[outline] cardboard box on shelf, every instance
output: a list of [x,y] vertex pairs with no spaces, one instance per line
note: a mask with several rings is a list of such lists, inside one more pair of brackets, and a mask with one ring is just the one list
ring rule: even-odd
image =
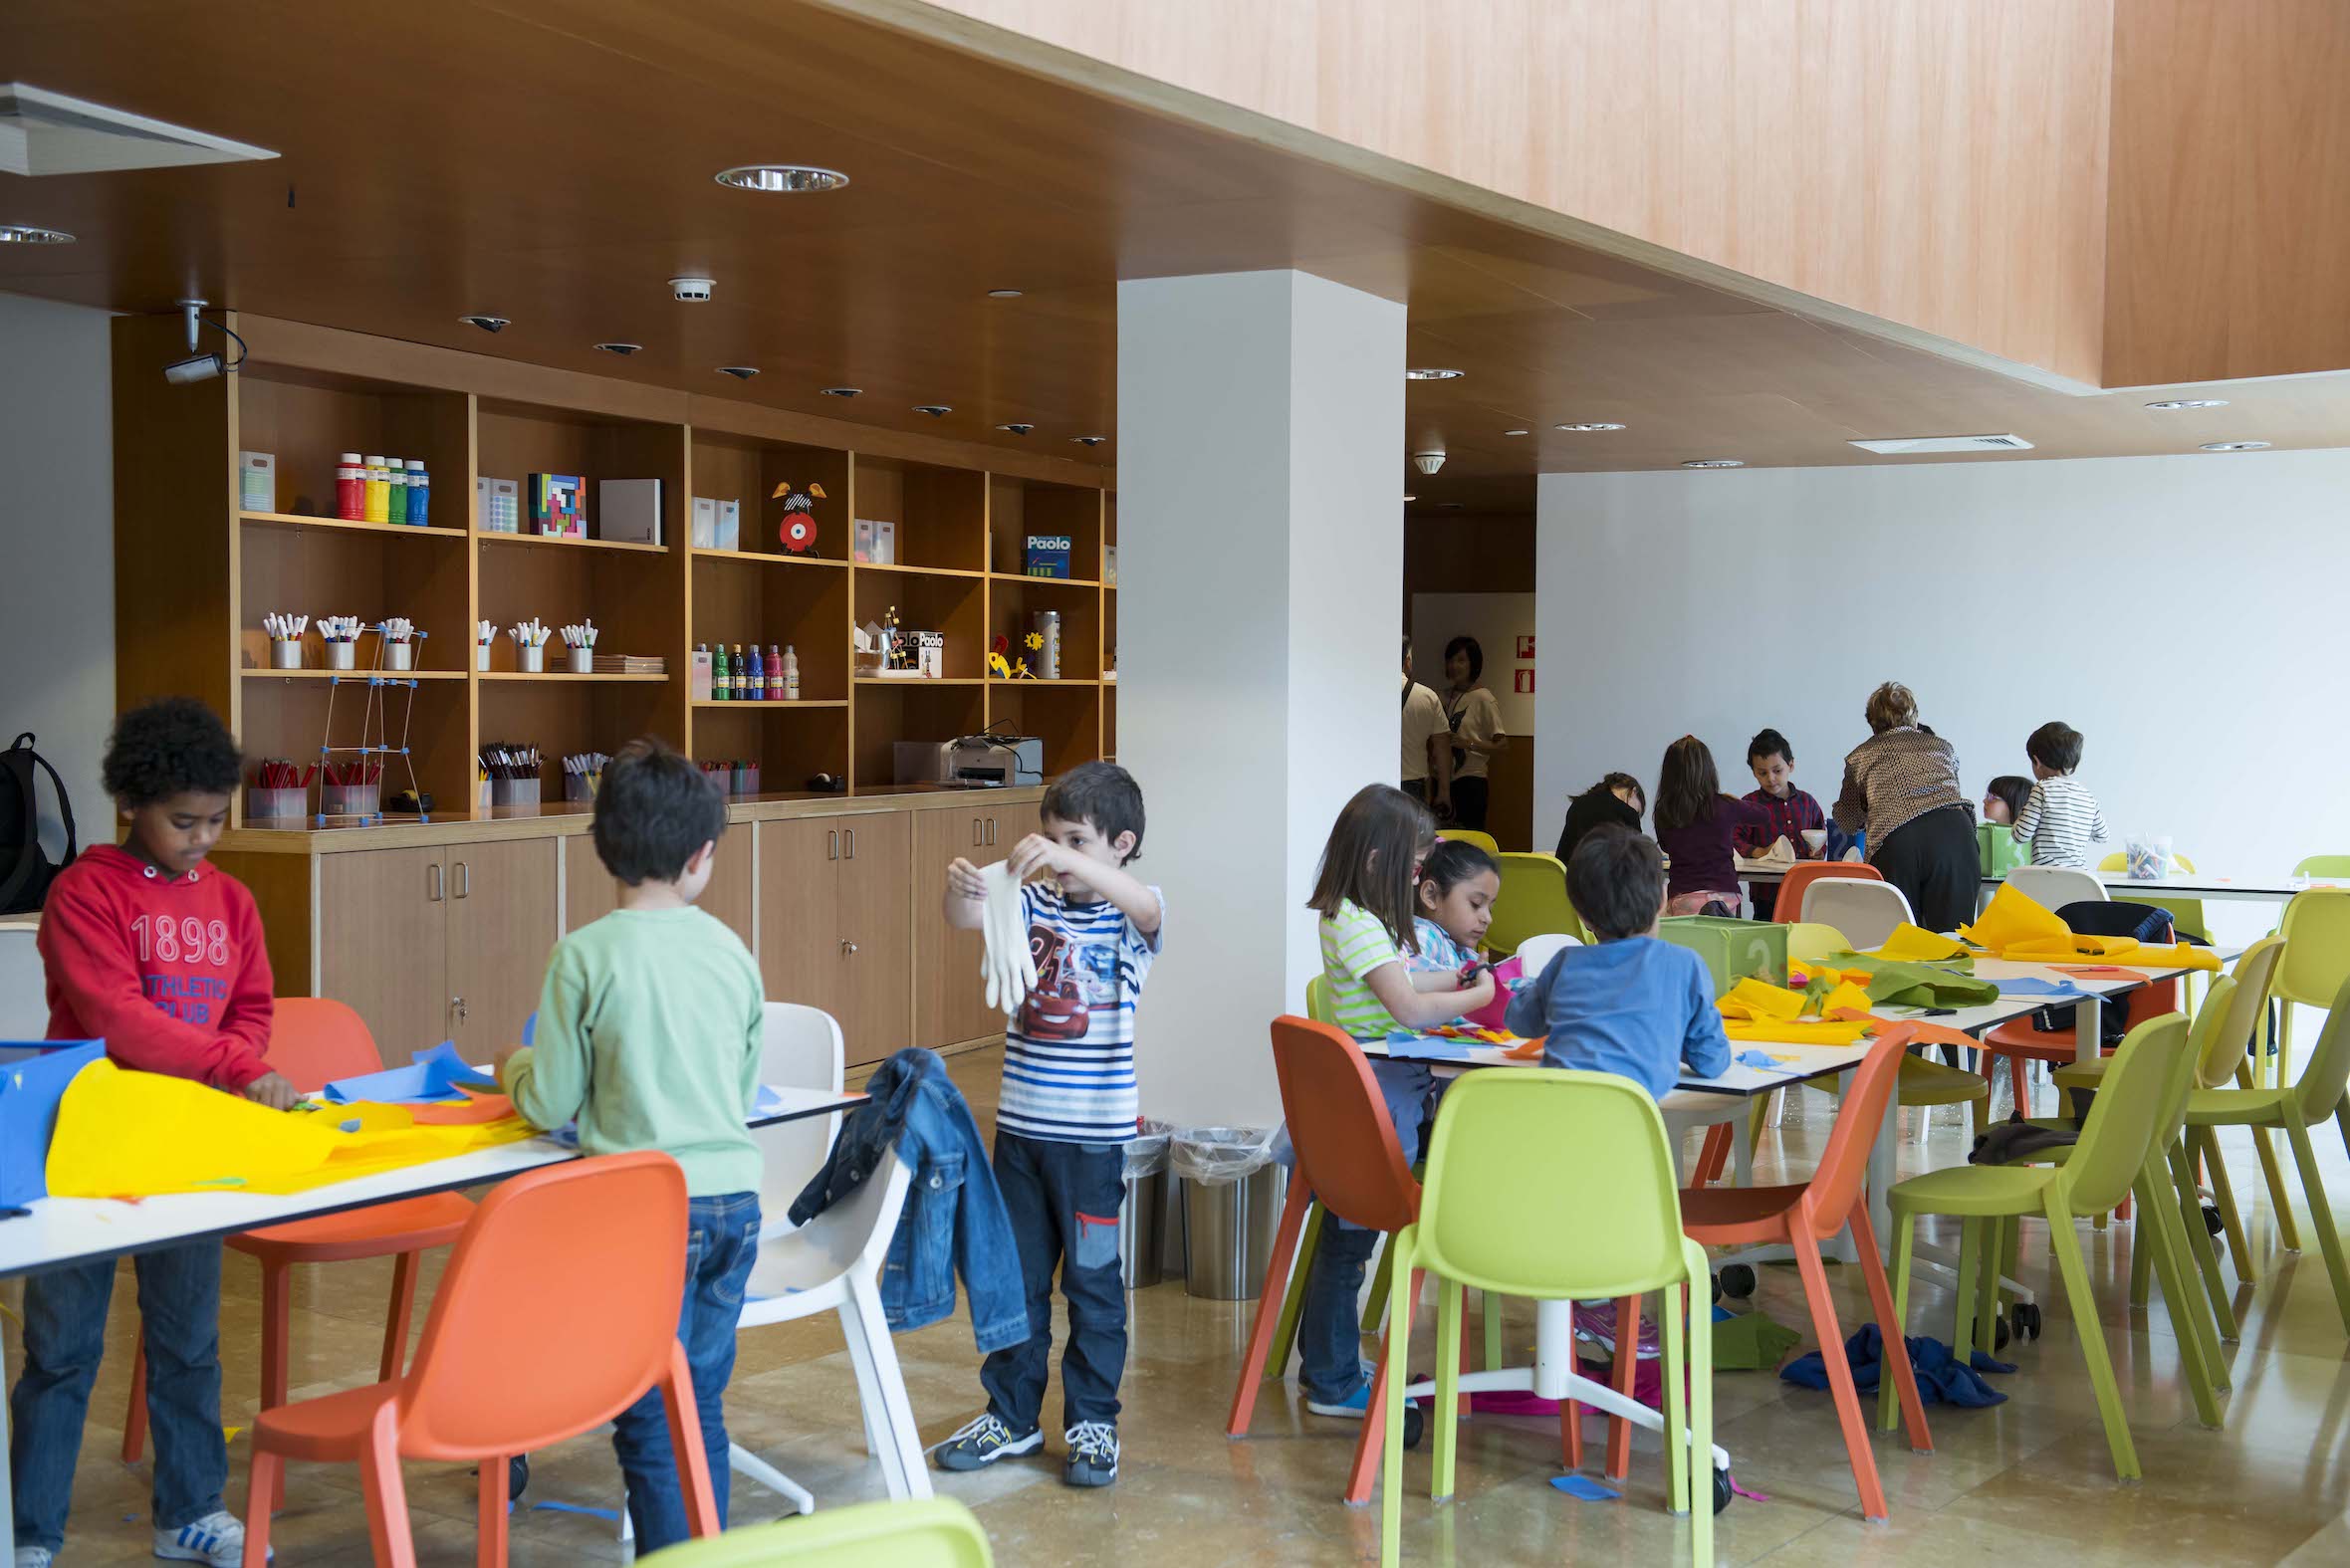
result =
[[599,482],[598,503],[598,538],[607,542],[661,545],[661,479],[607,479]]

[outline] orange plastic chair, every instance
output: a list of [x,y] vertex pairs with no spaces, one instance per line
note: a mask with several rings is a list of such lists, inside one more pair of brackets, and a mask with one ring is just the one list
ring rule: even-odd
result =
[[1804,893],[1811,882],[1827,878],[1842,877],[1883,881],[1882,875],[1876,868],[1864,862],[1832,861],[1803,861],[1783,873],[1773,907],[1773,923],[1790,924],[1800,921]]
[[[1384,1100],[1358,1043],[1336,1027],[1286,1014],[1271,1023],[1273,1056],[1295,1162],[1227,1427],[1229,1437],[1245,1437],[1254,1415],[1307,1210],[1314,1203],[1354,1226],[1392,1233],[1416,1222],[1422,1187],[1406,1164]],[[1381,1459],[1386,1385],[1394,1346],[1382,1346],[1349,1479],[1347,1501],[1368,1501]]]
[[[447,1193],[390,1202],[364,1209],[253,1231],[228,1238],[226,1245],[259,1259],[262,1269],[262,1408],[284,1405],[287,1396],[290,1331],[290,1268],[295,1264],[396,1257],[378,1377],[396,1379],[404,1365],[421,1251],[453,1242],[474,1212],[474,1203],[457,1193]],[[379,1070],[383,1063],[364,1021],[346,1003],[322,998],[278,998],[267,1060],[301,1092],[316,1092],[333,1080]],[[121,1450],[125,1463],[141,1457],[146,1430],[145,1367],[142,1336],[134,1358]]]
[[[2035,1060],[2064,1065],[2076,1060],[2076,1032],[2072,1028],[2043,1032],[2034,1028],[2028,1016],[1999,1024],[1983,1034],[1978,1060],[1987,1084],[1994,1079],[1998,1061],[2005,1059],[2014,1105],[2029,1115],[2029,1094],[2025,1062]],[[2135,990],[2123,998],[2125,1030],[2180,1009],[2179,980],[2175,974]],[[1989,1095],[1977,1102],[1978,1132],[1991,1116]]]
[[1794,1253],[1865,1515],[1874,1522],[1886,1519],[1888,1510],[1824,1269],[1819,1245],[1849,1225],[1864,1281],[1881,1333],[1914,1451],[1928,1454],[1932,1448],[1903,1334],[1871,1225],[1863,1185],[1868,1157],[1894,1092],[1910,1033],[1896,1025],[1874,1044],[1854,1074],[1853,1089],[1844,1097],[1816,1172],[1806,1185],[1686,1190],[1681,1195],[1684,1232],[1707,1247],[1785,1243]]
[[474,1461],[479,1469],[478,1561],[486,1568],[506,1563],[508,1456],[552,1446],[610,1421],[652,1387],[662,1393],[691,1530],[699,1538],[718,1534],[719,1521],[687,1361],[676,1334],[683,1284],[688,1202],[683,1172],[667,1154],[647,1151],[583,1160],[514,1177],[486,1197],[458,1239],[424,1327],[413,1367],[403,1377],[265,1411],[256,1420],[247,1507],[247,1563],[266,1562],[271,1517],[288,1460],[357,1463],[377,1568],[415,1568],[401,1460]]

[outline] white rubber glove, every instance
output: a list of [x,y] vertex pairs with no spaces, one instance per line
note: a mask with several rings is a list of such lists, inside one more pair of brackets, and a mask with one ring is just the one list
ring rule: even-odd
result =
[[984,941],[982,969],[989,1006],[1010,1016],[1020,1010],[1038,978],[1029,942],[1020,887],[1003,861],[982,868],[988,888],[983,908],[982,932]]

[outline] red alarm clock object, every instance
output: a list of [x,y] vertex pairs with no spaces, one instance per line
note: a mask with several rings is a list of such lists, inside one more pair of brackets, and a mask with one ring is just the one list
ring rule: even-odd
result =
[[779,532],[781,542],[789,553],[797,555],[811,554],[816,547],[817,531],[815,519],[808,513],[792,513],[787,516]]

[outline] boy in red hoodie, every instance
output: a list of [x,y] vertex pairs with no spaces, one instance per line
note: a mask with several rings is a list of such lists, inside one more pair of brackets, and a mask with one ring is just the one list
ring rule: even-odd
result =
[[[219,720],[198,701],[173,697],[120,716],[104,761],[104,781],[127,824],[121,847],[95,845],[56,878],[47,895],[38,942],[46,969],[50,1039],[105,1038],[111,1058],[125,1068],[191,1078],[282,1110],[294,1104],[295,1090],[264,1060],[273,1016],[273,980],[253,899],[242,884],[204,863],[224,824],[242,770],[237,745]],[[222,1506],[227,1462],[220,1413],[219,1312],[221,1245],[210,1239],[139,1254],[134,1263],[148,1367],[147,1403],[155,1450],[152,1504],[153,1554],[162,1560],[231,1565],[243,1560],[243,1525]],[[24,1287],[24,1369],[12,1398],[15,1568],[47,1568],[63,1540],[89,1397],[102,1354],[116,1265],[112,1261],[33,1274]]]

